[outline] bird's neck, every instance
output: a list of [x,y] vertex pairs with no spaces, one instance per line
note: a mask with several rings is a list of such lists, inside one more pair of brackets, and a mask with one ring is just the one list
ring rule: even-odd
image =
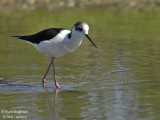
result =
[[68,35],[70,40],[72,41],[73,39],[73,41],[77,40],[81,40],[85,37],[83,36],[77,32],[73,30],[68,34],[70,35]]
[[71,31],[68,35],[68,37],[66,41],[66,44],[65,44],[68,50],[73,51],[81,45],[82,41],[83,38],[85,38],[81,35],[73,31]]

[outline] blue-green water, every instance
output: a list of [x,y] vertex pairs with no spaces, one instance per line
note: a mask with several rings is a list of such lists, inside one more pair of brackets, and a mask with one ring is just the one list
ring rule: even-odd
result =
[[[17,120],[18,116],[24,119],[33,120],[52,120],[50,119],[59,120],[134,120],[160,120],[160,102],[160,40],[160,15],[158,10],[152,11],[146,10],[142,11],[134,10],[122,10],[111,8],[91,8],[87,9],[71,9],[51,11],[44,10],[26,11],[16,11],[1,13],[0,28],[0,111],[0,117],[8,120],[10,115],[11,119]],[[21,35],[32,34],[41,31],[42,29],[54,27],[64,27],[70,29],[78,21],[83,21],[89,24],[90,28],[89,34],[98,47],[97,49],[86,39],[84,39],[82,45],[74,52],[56,59],[55,63],[57,78],[62,89],[55,89],[52,69],[47,78],[46,89],[41,86],[42,79],[50,61],[50,58],[43,55],[30,45],[20,40],[10,37],[14,35]],[[13,110],[18,111],[22,111],[25,113],[17,113]],[[12,114],[8,111],[13,111]]]

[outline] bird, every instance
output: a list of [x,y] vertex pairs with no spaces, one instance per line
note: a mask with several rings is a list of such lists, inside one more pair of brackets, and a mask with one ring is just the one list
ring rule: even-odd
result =
[[42,81],[42,86],[45,87],[46,78],[49,71],[52,65],[53,65],[54,81],[56,88],[60,88],[60,87],[56,78],[55,67],[54,62],[55,64],[55,58],[58,57],[59,57],[72,52],[74,51],[81,45],[83,38],[87,37],[89,41],[97,48],[96,44],[94,43],[88,34],[89,30],[89,27],[87,23],[83,22],[79,22],[75,23],[71,30],[70,30],[63,28],[50,28],[46,29],[34,34],[22,36],[11,36],[20,39],[32,45],[40,52],[47,56],[51,57],[51,61],[45,74]]

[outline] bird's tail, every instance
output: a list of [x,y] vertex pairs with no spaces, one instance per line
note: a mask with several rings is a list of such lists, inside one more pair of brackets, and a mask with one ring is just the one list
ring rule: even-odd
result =
[[28,36],[10,36],[13,37],[20,39],[23,39],[27,37]]

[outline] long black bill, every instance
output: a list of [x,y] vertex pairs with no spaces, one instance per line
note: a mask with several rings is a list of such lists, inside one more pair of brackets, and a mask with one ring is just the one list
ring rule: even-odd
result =
[[86,36],[95,47],[97,48],[97,47],[93,41],[91,39],[87,33]]

